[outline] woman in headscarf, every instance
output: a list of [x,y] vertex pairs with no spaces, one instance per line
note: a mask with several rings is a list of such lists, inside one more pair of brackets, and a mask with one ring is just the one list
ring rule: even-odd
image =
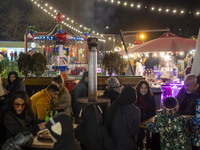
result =
[[82,120],[82,123],[78,125],[78,126],[75,130],[75,134],[77,139],[79,140],[81,144],[82,150],[113,150],[113,147],[112,140],[109,135],[106,127],[104,126],[103,125],[102,116],[102,112],[101,108],[97,105],[93,104],[91,104],[82,109],[80,115],[80,116]]
[[8,78],[8,83],[6,87],[6,94],[12,94],[17,91],[26,91],[24,82],[23,78],[18,77],[18,76],[17,72],[13,71],[11,71],[10,73],[9,71]]
[[139,108],[135,105],[136,101],[136,93],[134,88],[132,87],[125,87],[122,91],[117,100],[112,103],[108,110],[106,115],[105,124],[108,128],[111,136],[115,144],[115,150],[135,150],[137,149],[136,142],[136,137],[139,131],[140,116],[140,112]]
[[61,112],[56,115],[55,115],[45,124],[46,128],[50,131],[51,137],[54,143],[54,150],[81,150],[79,143],[77,141],[74,136],[73,128],[71,119],[65,112]]

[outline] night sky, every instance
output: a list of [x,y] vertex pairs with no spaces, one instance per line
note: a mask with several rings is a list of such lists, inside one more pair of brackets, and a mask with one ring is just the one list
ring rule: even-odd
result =
[[[110,2],[105,2],[105,0],[47,0],[43,0],[43,3],[48,3],[61,11],[62,13],[75,19],[75,21],[84,25],[91,28],[97,32],[102,33],[115,34],[119,34],[120,30],[128,31],[133,30],[142,30],[161,29],[165,29],[169,27],[171,31],[179,36],[185,37],[189,37],[193,35],[197,35],[199,30],[200,22],[200,15],[195,17],[194,11],[200,10],[200,6],[198,0],[140,0],[136,1],[130,0],[126,0],[129,4],[133,2],[135,4],[140,4],[143,6],[139,10],[136,8],[125,7],[121,5],[119,7],[116,3],[111,5],[110,0],[107,0]],[[183,9],[187,11],[191,11],[191,14],[186,14],[182,15],[178,14],[167,14],[164,12],[160,13],[157,11],[152,12],[150,9],[151,6],[156,6],[160,8],[168,8],[180,10]],[[155,37],[163,33],[152,33],[149,38]],[[121,0],[122,3],[126,1]],[[145,5],[148,8],[144,8]],[[105,29],[107,25],[108,29]]]
[[[119,35],[120,30],[127,31],[160,29],[164,29],[169,28],[171,32],[176,34],[179,36],[188,38],[192,36],[197,36],[199,31],[200,23],[200,15],[195,15],[195,12],[200,11],[200,4],[199,0],[133,0],[126,0],[129,5],[125,7],[124,4],[117,5],[117,0],[113,0],[116,2],[111,4],[111,0],[107,0],[107,2],[104,0],[34,0],[43,5],[47,3],[55,9],[59,10],[67,17],[74,20],[73,26],[78,28],[80,24],[87,27],[91,28],[97,33],[112,34]],[[27,15],[32,11],[38,11],[35,15],[39,15],[44,16],[45,13],[35,5],[29,0],[17,0],[13,1],[15,7],[19,7],[19,9],[25,11]],[[184,9],[187,13],[181,15],[179,13],[173,14],[172,12],[168,14],[164,12],[165,8],[175,9],[180,10]],[[151,40],[152,38],[156,38],[163,34],[163,32],[156,33],[149,33],[145,40]],[[156,11],[151,12],[150,8],[155,5]],[[135,4],[134,8],[130,8],[130,2]],[[162,8],[164,10],[162,12],[158,13],[158,8]],[[141,4],[141,8],[139,9],[136,8],[137,4]],[[0,11],[8,11],[12,9],[3,9]],[[31,24],[37,26],[37,31],[41,29],[38,26],[39,25]],[[52,19],[52,24],[54,24],[54,20],[49,16],[49,19]],[[125,0],[120,0],[122,4]],[[192,14],[187,14],[190,10]],[[147,8],[144,7],[147,6]]]

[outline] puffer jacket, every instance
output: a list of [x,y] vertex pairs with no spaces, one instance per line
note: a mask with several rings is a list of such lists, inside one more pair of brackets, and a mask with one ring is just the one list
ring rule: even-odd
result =
[[29,132],[20,132],[22,133],[18,133],[16,136],[9,139],[3,144],[1,150],[25,150],[32,144],[33,140],[33,135]]
[[162,114],[162,115],[158,117],[157,121],[155,123],[151,122],[147,123],[147,127],[150,132],[155,133],[160,133],[160,140],[161,150],[191,150],[191,143],[189,139],[186,134],[186,125],[187,121],[186,119],[181,117],[176,114]]
[[47,89],[48,88],[44,89],[38,92],[32,96],[30,97],[31,103],[31,107],[34,114],[38,119],[43,120],[44,120],[46,115],[46,110],[47,112],[50,108],[50,105],[52,98],[47,90]]

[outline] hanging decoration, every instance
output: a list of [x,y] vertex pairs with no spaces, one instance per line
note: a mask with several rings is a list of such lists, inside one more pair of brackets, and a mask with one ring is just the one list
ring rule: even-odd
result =
[[36,34],[36,30],[35,26],[28,26],[26,29],[27,38],[31,40],[35,39],[34,38],[35,32]]

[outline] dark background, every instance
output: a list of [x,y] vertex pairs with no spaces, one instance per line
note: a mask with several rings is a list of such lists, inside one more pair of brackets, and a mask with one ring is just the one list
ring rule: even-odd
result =
[[[130,0],[125,0],[130,4],[132,1],[135,5],[139,3],[143,5],[140,9],[127,7],[121,6],[123,5],[118,6],[109,2],[105,2],[105,0],[35,0],[39,3],[43,4],[47,3],[52,6],[56,9],[61,11],[65,16],[72,18],[75,22],[73,25],[76,27],[81,24],[92,29],[99,33],[112,34],[119,34],[120,30],[126,31],[135,30],[140,30],[163,29],[169,28],[171,32],[175,33],[179,36],[186,37],[197,36],[198,34],[200,23],[200,15],[198,16],[195,15],[195,11],[200,10],[199,0],[140,0],[136,1]],[[0,40],[23,40],[23,36],[28,25],[35,25],[37,31],[49,31],[54,24],[54,20],[50,16],[46,14],[29,0],[0,0],[0,17],[1,15],[0,24]],[[164,8],[168,7],[172,9],[176,8],[178,10],[184,9],[186,12],[191,11],[191,14],[185,13],[184,15],[176,14],[167,14],[163,12],[159,13],[156,11],[153,12],[149,10],[152,5]],[[159,37],[162,33],[153,33],[149,34],[145,40],[149,40],[153,38]],[[148,8],[144,8],[145,5]],[[108,27],[106,30],[106,26]]]

